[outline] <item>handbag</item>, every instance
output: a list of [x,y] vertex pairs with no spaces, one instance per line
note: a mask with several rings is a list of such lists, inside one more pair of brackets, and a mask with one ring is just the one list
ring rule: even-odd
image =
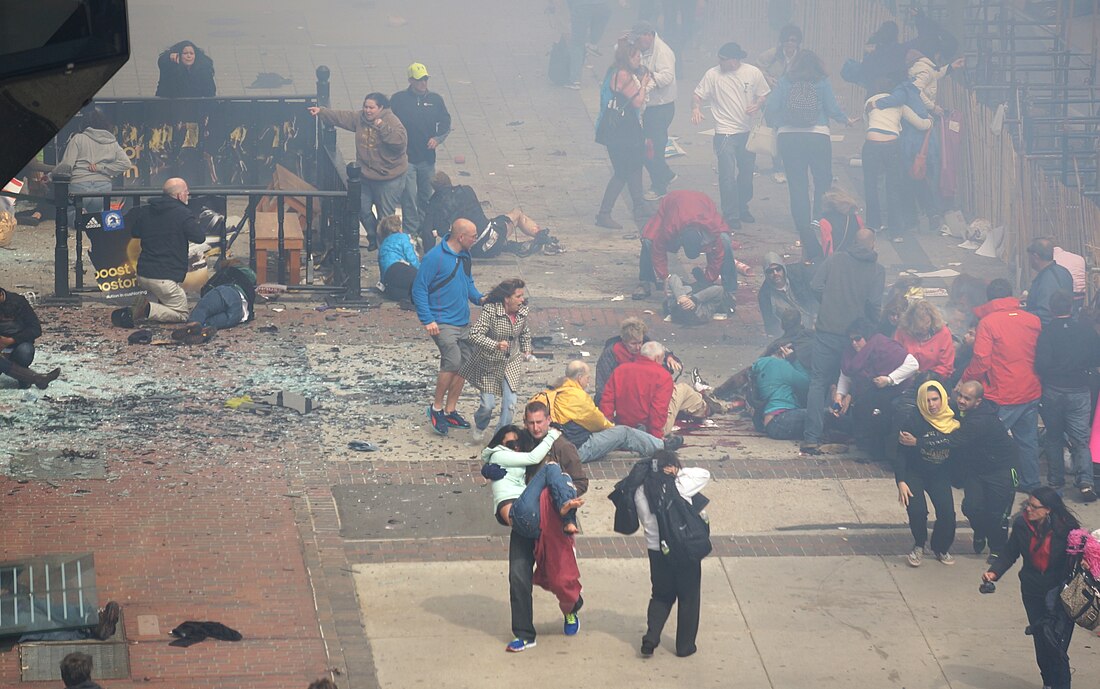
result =
[[[1094,577],[1083,565],[1083,557],[1078,560],[1073,574],[1063,588],[1059,595],[1063,609],[1069,617],[1075,624],[1091,631],[1100,627],[1100,585]],[[1082,546],[1084,541],[1086,537],[1082,537]]]
[[925,180],[927,172],[927,155],[932,127],[926,131],[922,146],[915,158],[910,169],[910,175],[913,180]]
[[775,129],[766,125],[764,122],[760,122],[751,130],[746,145],[746,149],[750,152],[756,154],[765,154],[775,158],[777,155],[777,133]]
[[620,100],[623,96],[612,88],[612,96],[603,106],[597,127],[595,141],[599,144],[606,146],[612,146],[628,142],[634,135],[640,138],[641,130],[641,125],[635,113]]

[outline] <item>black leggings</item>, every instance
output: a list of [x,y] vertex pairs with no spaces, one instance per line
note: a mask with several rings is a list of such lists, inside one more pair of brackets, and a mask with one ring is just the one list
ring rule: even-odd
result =
[[931,539],[932,550],[936,553],[948,553],[954,540],[956,528],[956,517],[948,472],[943,466],[922,476],[915,472],[910,476],[907,485],[912,493],[907,510],[911,532],[914,539],[914,544],[923,547],[927,538],[928,508],[926,493],[934,508],[936,517]]
[[696,639],[699,621],[701,580],[701,563],[697,561],[673,561],[659,551],[647,550],[650,563],[652,593],[647,612],[647,631],[643,639],[646,644],[656,648],[660,643],[661,634],[673,604],[677,604],[676,652],[678,656],[688,656],[696,651]]

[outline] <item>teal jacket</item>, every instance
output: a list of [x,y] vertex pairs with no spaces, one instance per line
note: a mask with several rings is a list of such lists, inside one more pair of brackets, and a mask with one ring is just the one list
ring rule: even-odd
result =
[[782,410],[804,408],[809,384],[809,375],[799,363],[794,363],[772,356],[759,358],[752,366],[752,373],[756,382],[758,398],[766,400],[764,414]]

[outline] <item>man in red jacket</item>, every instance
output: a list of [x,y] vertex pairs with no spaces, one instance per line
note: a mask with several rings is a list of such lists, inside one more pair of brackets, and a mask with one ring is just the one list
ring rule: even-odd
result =
[[601,413],[618,425],[641,428],[658,439],[671,432],[680,411],[702,419],[708,415],[708,406],[701,394],[688,385],[674,383],[671,375],[664,367],[665,348],[658,342],[650,341],[643,344],[639,357],[633,361],[623,363],[616,367],[604,389],[600,404]]
[[980,318],[975,337],[972,360],[960,380],[981,382],[985,389],[985,397],[999,405],[998,415],[1006,428],[1010,430],[1020,450],[1020,491],[1030,492],[1041,486],[1038,456],[1038,408],[1042,390],[1040,381],[1034,369],[1036,346],[1041,327],[1039,318],[1020,307],[1019,300],[1012,296],[1012,288],[1006,279],[995,279],[987,287],[987,303],[974,309],[974,313]]
[[712,284],[721,280],[731,307],[735,305],[733,297],[737,287],[736,265],[733,250],[741,246],[732,241],[730,230],[712,200],[705,193],[689,190],[678,190],[667,193],[662,199],[656,212],[647,223],[641,234],[642,247],[639,269],[640,286],[634,293],[634,299],[643,299],[651,295],[652,282],[662,285],[669,275],[667,254],[682,251],[688,259],[696,259],[702,252],[706,254],[707,264],[702,276],[705,282]]

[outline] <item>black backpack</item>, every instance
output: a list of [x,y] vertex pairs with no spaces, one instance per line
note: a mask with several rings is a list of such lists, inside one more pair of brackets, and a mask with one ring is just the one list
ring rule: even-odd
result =
[[710,525],[703,511],[709,500],[701,494],[696,494],[691,502],[681,496],[677,489],[674,477],[651,475],[645,482],[646,497],[657,520],[660,537],[661,552],[667,557],[680,561],[699,561],[711,553]]
[[786,103],[786,125],[797,127],[814,127],[818,122],[822,106],[815,83],[807,81],[792,81]]

